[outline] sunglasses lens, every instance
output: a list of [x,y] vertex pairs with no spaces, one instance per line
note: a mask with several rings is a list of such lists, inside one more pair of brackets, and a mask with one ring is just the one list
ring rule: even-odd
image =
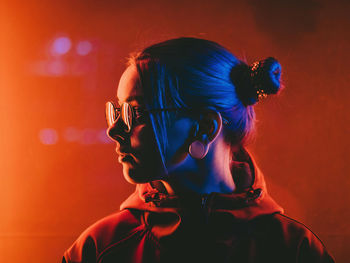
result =
[[112,102],[107,102],[106,105],[106,119],[108,127],[110,127],[115,123],[116,117],[115,112],[115,108]]
[[[121,106],[120,111],[120,116],[126,126],[126,132],[130,132],[132,126],[133,114],[133,110],[131,106],[127,103],[123,103]],[[106,105],[106,117],[108,128],[109,128],[114,125],[119,115],[116,111],[116,109],[113,103],[111,102],[107,102]]]
[[132,125],[133,115],[133,111],[131,106],[127,103],[123,103],[121,107],[121,116],[123,120],[127,127],[127,132],[130,132]]

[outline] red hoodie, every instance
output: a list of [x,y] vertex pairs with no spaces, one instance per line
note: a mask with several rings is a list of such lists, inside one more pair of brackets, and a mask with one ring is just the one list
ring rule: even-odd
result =
[[63,262],[77,263],[82,262],[86,263],[95,262],[103,263],[124,262],[218,262],[260,263],[319,262],[334,262],[322,243],[306,226],[282,214],[284,210],[268,195],[263,175],[249,154],[243,151],[239,159],[244,162],[232,161],[232,174],[237,188],[233,193],[229,194],[212,193],[208,195],[187,194],[180,197],[168,195],[163,189],[161,184],[156,182],[136,185],[136,190],[121,206],[121,211],[111,215],[97,222],[86,230],[64,254]]

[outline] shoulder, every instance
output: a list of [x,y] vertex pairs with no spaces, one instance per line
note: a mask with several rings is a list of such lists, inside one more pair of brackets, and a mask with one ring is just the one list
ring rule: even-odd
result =
[[140,219],[140,215],[139,211],[130,210],[126,209],[110,215],[103,218],[96,222],[85,230],[81,235],[78,240],[81,238],[85,238],[86,236],[90,236],[98,240],[102,240],[104,244],[114,241],[120,237],[123,236],[141,225]]
[[106,249],[111,246],[123,241],[123,240],[127,239],[138,232],[143,231],[145,227],[141,222],[140,217],[140,212],[126,209],[108,216],[98,221],[86,229],[73,244],[64,254],[63,262],[95,262],[99,255]]
[[307,226],[300,222],[283,214],[277,213],[270,215],[261,217],[256,219],[255,227],[259,230],[257,232],[267,237],[271,243],[275,243],[282,248],[282,247],[296,255],[298,262],[334,262],[334,261],[327,251],[324,245],[318,236],[307,227]]
[[272,221],[276,226],[284,235],[286,240],[292,241],[293,240],[302,240],[307,239],[311,241],[319,244],[323,246],[322,242],[317,235],[313,232],[304,224],[290,217],[283,214],[277,213],[273,215],[272,216]]

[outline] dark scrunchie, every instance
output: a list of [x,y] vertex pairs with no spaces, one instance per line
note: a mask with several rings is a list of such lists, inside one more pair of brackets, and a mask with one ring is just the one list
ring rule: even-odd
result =
[[280,64],[275,58],[269,57],[267,59],[256,62],[249,66],[243,62],[233,67],[231,74],[231,79],[236,88],[236,92],[238,96],[242,103],[246,106],[253,105],[263,98],[270,94],[275,94],[279,92],[282,88],[281,79],[281,75],[282,69]]

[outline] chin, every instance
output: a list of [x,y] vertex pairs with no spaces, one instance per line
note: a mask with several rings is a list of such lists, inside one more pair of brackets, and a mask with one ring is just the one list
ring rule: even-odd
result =
[[123,174],[126,181],[132,184],[140,184],[150,182],[157,179],[150,176],[150,175],[155,174],[153,171],[153,173],[149,171],[146,169],[139,167],[132,167],[128,164],[123,164]]

